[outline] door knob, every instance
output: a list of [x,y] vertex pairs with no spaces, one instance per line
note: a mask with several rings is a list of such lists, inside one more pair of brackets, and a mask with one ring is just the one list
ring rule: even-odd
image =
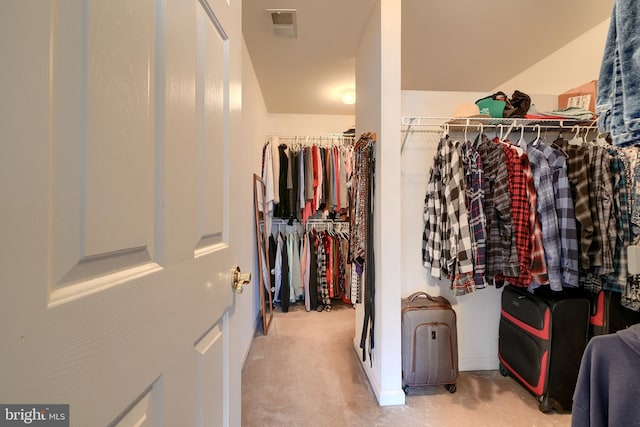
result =
[[231,271],[232,281],[232,288],[235,289],[237,294],[241,294],[243,291],[243,285],[250,283],[251,279],[251,273],[242,273],[239,266],[235,266]]

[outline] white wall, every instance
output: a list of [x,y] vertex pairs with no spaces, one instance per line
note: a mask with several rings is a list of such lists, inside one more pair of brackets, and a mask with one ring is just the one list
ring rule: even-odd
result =
[[282,114],[270,113],[267,119],[267,134],[300,135],[321,136],[330,133],[340,133],[351,128],[355,125],[355,115],[324,115],[302,114]]
[[589,81],[598,79],[603,52],[610,21],[609,18],[523,72],[498,86],[497,90],[502,90],[510,94],[515,88],[528,93],[560,94]]
[[[242,131],[241,140],[247,147],[247,153],[251,153],[247,158],[248,164],[242,166],[247,172],[242,182],[231,183],[231,191],[243,206],[234,213],[232,220],[240,222],[247,231],[247,238],[243,239],[235,257],[243,270],[252,271],[252,281],[250,285],[245,287],[243,294],[236,297],[230,324],[230,339],[231,353],[242,357],[230,363],[240,363],[239,371],[241,371],[251,346],[259,314],[259,283],[257,250],[255,240],[253,181],[253,173],[260,175],[261,163],[261,150],[266,129],[267,111],[247,49],[243,42],[242,73]],[[240,387],[240,383],[231,385]]]
[[[401,377],[400,291],[403,273],[400,266],[400,139],[400,50],[401,0],[379,0],[374,7],[359,44],[356,56],[357,103],[356,108],[356,126],[358,134],[371,131],[377,133],[376,152],[376,169],[374,210],[375,220],[374,228],[375,274],[375,325],[373,357],[362,364],[380,405],[404,404],[405,396],[402,390]],[[365,308],[360,304],[356,309],[356,334],[353,345],[360,356],[361,352],[359,346]]]
[[[457,105],[472,103],[479,99],[489,95],[498,90],[502,90],[510,96],[512,91],[507,92],[508,89],[497,89],[490,92],[459,92],[437,91],[402,91],[402,117],[410,116],[441,117],[453,117]],[[531,97],[532,101],[540,111],[545,111],[557,108],[557,96],[555,93],[543,92],[532,92],[524,88],[520,89]]]

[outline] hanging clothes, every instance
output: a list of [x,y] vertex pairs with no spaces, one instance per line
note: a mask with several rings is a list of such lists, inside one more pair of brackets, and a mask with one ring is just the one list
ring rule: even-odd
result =
[[553,192],[560,236],[560,256],[563,286],[570,287],[577,287],[579,270],[578,261],[578,233],[573,198],[567,174],[566,160],[562,152],[549,145],[544,144],[542,139],[538,138],[526,146],[528,150],[532,148],[543,153],[552,171]]
[[293,304],[303,296],[303,285],[301,275],[301,266],[299,244],[300,242],[298,233],[294,231],[295,232],[287,234],[287,252],[289,264],[290,301]]
[[273,201],[274,205],[278,205],[280,202],[280,193],[279,189],[280,173],[280,156],[278,147],[280,143],[279,142],[279,138],[276,136],[267,142],[266,146],[271,150],[272,168],[271,174],[273,181],[272,187],[273,197]]
[[544,247],[549,283],[551,289],[558,291],[562,290],[563,284],[561,270],[561,244],[558,218],[556,209],[555,196],[553,186],[553,172],[547,159],[541,151],[529,146],[524,143],[534,177],[534,181],[537,197],[537,210],[540,221],[542,232],[542,239]]
[[[370,360],[374,345],[375,307],[375,259],[373,249],[370,244],[373,240],[373,214],[375,207],[373,203],[375,191],[374,185],[375,179],[375,157],[374,152],[375,136],[370,134],[364,134],[354,146],[354,153],[353,182],[351,190],[353,203],[351,207],[350,220],[350,259],[355,268],[356,275],[361,276],[361,280],[364,287],[364,296],[361,300],[364,304],[364,315],[360,345],[364,362],[366,360],[367,346]],[[355,294],[361,292],[359,288]]]
[[[440,139],[429,173],[423,213],[424,217],[422,262],[432,276],[439,279],[449,279],[455,294],[462,295],[490,285],[500,286],[502,281],[518,286],[527,286],[531,291],[544,285],[555,291],[577,286],[593,293],[603,290],[617,292],[624,307],[640,311],[640,275],[630,276],[626,248],[631,244],[640,244],[640,157],[638,147],[619,148],[602,139],[587,141],[586,135],[569,142],[560,137],[554,141],[538,136],[528,141],[523,138],[524,127],[517,145],[497,139],[490,141],[484,136],[460,143],[446,135]],[[454,285],[457,268],[459,244],[451,235],[456,229],[456,216],[451,217],[451,201],[456,199],[456,188],[463,192],[468,215],[468,231],[471,238],[473,285],[465,288]],[[459,171],[453,160],[458,154],[462,165],[462,177],[459,187],[456,181]]]
[[[268,161],[267,149],[271,151],[272,167],[263,167],[263,172],[271,169],[274,174],[276,170],[278,179],[273,178],[274,192],[278,194],[273,203],[277,232],[273,232],[273,301],[285,312],[294,304],[304,302],[305,310],[330,311],[335,300],[350,304],[366,303],[367,332],[373,332],[373,283],[369,284],[368,280],[373,280],[373,254],[368,247],[372,237],[371,219],[373,182],[373,149],[371,136],[362,137],[359,144],[344,145],[342,139],[330,141],[298,138],[291,144],[285,143],[285,138],[270,138],[263,154],[263,161]],[[356,243],[351,240],[352,233],[344,231],[351,229],[351,223],[359,228]],[[321,221],[326,221],[326,229],[314,229]],[[300,233],[296,227],[307,226],[307,232]],[[360,161],[354,160],[355,152],[359,151]],[[276,153],[278,159],[277,166],[273,160]],[[356,212],[359,218],[351,219]],[[371,290],[365,296],[367,286]],[[356,207],[354,201],[360,201]],[[373,348],[370,340],[369,349]]]
[[[352,146],[343,144],[353,139],[335,138],[329,139],[331,146],[318,145],[317,140],[296,138],[294,144],[286,145],[281,137],[270,137],[263,150],[263,176],[268,176],[268,183],[270,194],[269,198],[273,207],[274,217],[297,220],[303,223],[320,213],[327,216],[346,218],[349,204],[349,181],[352,152]],[[326,143],[321,140],[320,144]]]

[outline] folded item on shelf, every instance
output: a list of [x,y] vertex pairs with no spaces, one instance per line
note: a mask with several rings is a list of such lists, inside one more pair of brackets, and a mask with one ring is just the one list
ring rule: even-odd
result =
[[547,112],[539,112],[538,114],[548,117],[552,116],[557,117],[581,121],[594,120],[594,114],[590,111],[586,109],[579,107],[568,107],[566,108],[557,109]]

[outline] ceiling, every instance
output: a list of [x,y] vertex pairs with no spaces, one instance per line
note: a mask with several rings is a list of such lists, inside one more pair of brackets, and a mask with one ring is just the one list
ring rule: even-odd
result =
[[[489,91],[511,78],[611,16],[613,0],[540,0],[533,2],[506,0],[469,0],[447,1],[402,0],[402,89],[440,91]],[[355,87],[355,56],[361,34],[376,0],[244,0],[243,5],[243,31],[246,43],[268,111],[274,113],[319,114],[355,114],[355,106],[342,104],[339,99],[342,90]],[[274,36],[271,18],[266,9],[295,9],[297,18],[297,38]]]

